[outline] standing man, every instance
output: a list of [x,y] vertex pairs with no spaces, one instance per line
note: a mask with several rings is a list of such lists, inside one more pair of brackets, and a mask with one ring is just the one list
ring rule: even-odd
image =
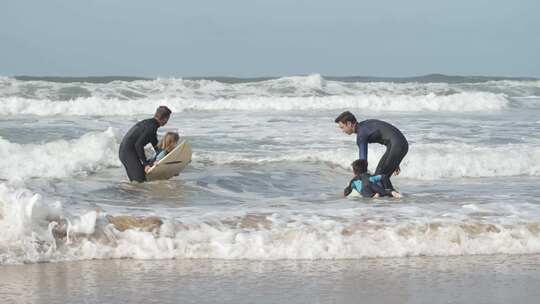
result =
[[349,135],[353,133],[357,133],[357,144],[359,148],[359,159],[367,161],[368,147],[368,143],[379,143],[386,146],[386,151],[380,160],[375,171],[374,175],[384,174],[389,177],[400,173],[400,163],[408,151],[408,143],[401,131],[394,126],[386,122],[380,120],[372,119],[357,122],[356,118],[350,111],[345,111],[338,116],[335,121],[343,132]]
[[158,143],[157,138],[157,129],[167,123],[171,114],[171,110],[165,106],[159,106],[156,111],[153,118],[148,119],[137,122],[125,135],[120,145],[119,152],[119,157],[126,170],[128,176],[131,181],[143,182],[146,181],[146,173],[150,169],[152,164],[146,157],[144,151],[144,147],[150,142],[156,151]]

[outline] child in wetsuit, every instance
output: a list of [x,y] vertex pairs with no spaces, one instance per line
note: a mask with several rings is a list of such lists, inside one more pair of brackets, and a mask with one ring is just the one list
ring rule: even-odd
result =
[[391,196],[397,198],[401,197],[401,194],[393,189],[391,182],[385,174],[377,175],[373,176],[367,173],[367,161],[358,159],[351,164],[355,176],[344,190],[344,196],[348,196],[352,191],[354,189],[364,197],[376,197]]
[[167,132],[158,145],[159,151],[154,157],[154,161],[156,162],[162,159],[163,158],[175,148],[178,143],[179,139],[179,134],[175,132]]

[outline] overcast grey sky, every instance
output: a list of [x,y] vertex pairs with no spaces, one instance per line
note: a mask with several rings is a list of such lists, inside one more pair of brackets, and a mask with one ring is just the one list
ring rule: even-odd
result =
[[364,0],[303,1],[287,0],[214,0],[175,1],[103,0],[3,0],[0,4],[0,75],[53,75],[76,76],[103,75],[158,76],[275,76],[317,73],[328,75],[410,76],[431,73],[440,73],[458,75],[540,76],[540,0],[501,1],[495,0],[414,0],[410,1]]

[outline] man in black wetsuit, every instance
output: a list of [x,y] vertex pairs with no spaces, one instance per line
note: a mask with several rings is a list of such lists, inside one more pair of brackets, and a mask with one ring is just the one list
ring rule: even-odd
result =
[[349,135],[353,133],[357,133],[357,144],[359,148],[359,159],[367,161],[368,147],[368,143],[379,143],[386,146],[386,151],[379,161],[374,175],[384,174],[389,177],[400,172],[400,163],[408,151],[408,143],[401,131],[394,126],[386,122],[380,120],[372,119],[357,122],[356,118],[350,111],[345,111],[338,116],[335,121],[343,132]]
[[157,142],[157,129],[167,123],[171,113],[171,110],[165,106],[159,106],[156,111],[153,118],[140,121],[135,124],[125,135],[120,145],[119,153],[119,157],[126,170],[128,176],[131,181],[143,182],[146,181],[146,172],[150,169],[152,164],[146,157],[144,151],[144,147],[150,142],[156,151],[157,151],[158,140]]

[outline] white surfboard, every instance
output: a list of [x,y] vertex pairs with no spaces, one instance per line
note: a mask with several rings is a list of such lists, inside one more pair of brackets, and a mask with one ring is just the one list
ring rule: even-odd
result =
[[169,153],[165,157],[158,161],[154,167],[146,174],[146,178],[148,181],[161,180],[166,180],[178,175],[191,161],[192,154],[191,145],[185,140],[178,145]]
[[361,194],[354,189],[352,189],[351,193],[347,196],[348,198],[361,197]]

